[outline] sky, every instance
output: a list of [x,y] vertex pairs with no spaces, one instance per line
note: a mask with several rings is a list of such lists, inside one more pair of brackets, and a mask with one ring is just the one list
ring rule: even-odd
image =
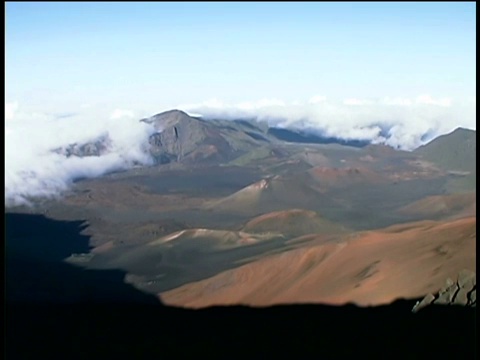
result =
[[476,49],[476,26],[475,3],[321,3],[259,3],[119,2],[91,3],[6,2],[6,99],[10,102],[26,103],[40,111],[74,111],[83,105],[96,105],[157,111],[182,103],[197,103],[216,98],[228,103],[274,98],[290,101],[303,100],[318,95],[335,99],[375,97],[415,97],[425,94],[435,97],[475,97]]
[[[48,178],[39,175],[46,163],[57,172],[98,175],[116,166],[130,166],[132,161],[145,161],[140,144],[151,130],[139,127],[137,119],[175,108],[194,114],[232,118],[243,116],[257,116],[279,126],[317,129],[330,136],[365,139],[408,150],[457,127],[476,128],[476,4],[472,2],[375,3],[319,2],[232,2],[228,3],[168,2],[6,2],[5,71],[5,108],[6,156],[11,176],[6,176],[6,187],[19,189],[27,171],[40,189]],[[50,149],[106,133],[117,140],[117,159],[102,165],[77,164],[74,170],[67,170],[74,160],[62,161],[51,156]],[[33,143],[22,147],[24,153],[19,161],[18,144],[27,139]],[[55,175],[66,180],[55,188],[65,187],[73,177]],[[111,134],[113,125],[124,129]],[[39,162],[38,153],[49,155]],[[36,173],[32,168],[34,163],[41,167]]]

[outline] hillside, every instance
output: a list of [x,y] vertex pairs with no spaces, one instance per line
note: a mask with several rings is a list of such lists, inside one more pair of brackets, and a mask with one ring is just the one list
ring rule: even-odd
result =
[[276,304],[307,303],[339,304],[354,303],[361,306],[387,304],[399,298],[417,298],[440,289],[447,277],[454,278],[458,272],[464,269],[476,270],[475,250],[476,240],[476,217],[472,217],[448,222],[424,221],[395,226],[374,231],[362,232],[346,238],[342,241],[321,242],[317,245],[307,246],[279,254],[275,254],[201,281],[188,284],[173,290],[158,295],[167,304],[197,308],[216,305],[243,304],[253,306],[268,306]]
[[399,209],[399,213],[401,213],[425,219],[431,219],[433,220],[460,217],[476,216],[476,193],[465,193],[463,194],[455,194],[443,195],[429,196],[413,202]]
[[262,141],[254,138],[240,129],[240,126],[219,126],[219,124],[192,117],[179,110],[173,110],[158,114],[142,121],[153,124],[157,132],[149,137],[150,151],[155,158],[157,163],[182,162],[186,163],[211,162],[225,162],[240,156],[252,147],[260,146]]
[[413,152],[419,155],[424,159],[431,162],[441,169],[448,172],[451,177],[446,187],[447,192],[467,192],[476,190],[476,131],[462,128],[458,128],[450,133],[436,138],[427,144],[420,147]]
[[442,169],[452,171],[456,171],[475,172],[476,168],[476,131],[462,128],[458,128],[450,133],[436,138],[427,144],[415,149],[414,153],[421,155],[424,159],[432,162]]
[[309,234],[329,234],[344,233],[348,231],[345,227],[324,219],[320,215],[313,211],[309,211],[300,209],[292,209],[290,210],[273,212],[261,215],[252,219],[246,223],[242,230],[246,232],[258,233],[279,232],[288,237],[296,237]]
[[345,140],[318,135],[308,131],[270,127],[264,122],[253,119],[244,119],[230,120],[193,117],[180,110],[171,110],[140,120],[154,125],[157,132],[149,137],[150,151],[158,163],[163,164],[172,162],[193,163],[229,163],[241,166],[256,160],[267,160],[272,158],[274,162],[289,156],[291,149],[285,151],[284,147],[280,150],[282,146],[290,144],[303,145],[308,144],[341,146],[352,148],[362,148],[369,144],[365,141]]

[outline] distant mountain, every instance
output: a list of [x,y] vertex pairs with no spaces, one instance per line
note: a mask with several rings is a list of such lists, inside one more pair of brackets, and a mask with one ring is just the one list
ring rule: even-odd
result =
[[[192,165],[225,164],[242,166],[259,161],[278,163],[278,159],[285,159],[292,155],[290,144],[306,145],[312,144],[344,146],[352,148],[363,148],[370,151],[378,152],[382,147],[378,145],[371,145],[365,140],[347,140],[320,135],[308,130],[269,127],[267,123],[254,119],[239,119],[231,120],[195,117],[179,110],[170,110],[139,120],[153,125],[157,131],[149,137],[149,151],[157,164],[179,163]],[[476,170],[476,131],[459,128],[450,134],[441,136],[415,150],[414,154],[419,156],[442,169],[467,178],[462,180],[467,185],[460,185],[471,190]],[[110,145],[109,136],[101,136],[86,143],[76,143],[52,150],[67,157],[74,156],[82,157],[91,156],[100,156],[107,152]],[[387,147],[385,151],[395,152],[395,150]]]
[[474,172],[476,168],[476,131],[462,128],[458,128],[450,133],[436,138],[427,144],[419,147],[414,152],[420,155],[426,160],[433,162],[439,167],[445,170]]
[[190,116],[181,110],[171,110],[153,116],[149,118],[140,120],[154,125],[158,132],[150,136],[150,150],[157,163],[181,162],[186,163],[222,163],[229,162],[259,148],[263,148],[267,145],[281,144],[285,142],[311,144],[338,144],[357,147],[368,146],[368,142],[355,140],[349,141],[333,138],[327,138],[301,131],[277,128],[269,128],[267,124],[253,119],[238,119],[234,120],[212,119],[206,119]]
[[476,131],[463,128],[458,128],[450,133],[436,138],[427,144],[418,148],[413,152],[422,158],[433,163],[442,170],[450,172],[451,175],[460,177],[451,182],[451,189],[455,191],[468,191],[476,189]]
[[149,137],[150,151],[158,163],[168,163],[173,161],[187,163],[224,162],[229,161],[245,153],[253,147],[257,147],[269,142],[262,134],[262,130],[256,128],[250,123],[244,124],[236,122],[217,120],[211,121],[189,116],[180,110],[170,110],[140,121],[153,124],[157,132]]

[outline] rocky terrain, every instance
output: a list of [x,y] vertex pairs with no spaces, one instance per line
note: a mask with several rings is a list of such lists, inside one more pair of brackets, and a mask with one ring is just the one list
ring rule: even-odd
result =
[[435,295],[430,293],[425,296],[421,301],[417,302],[412,311],[417,312],[426,306],[434,304],[443,305],[456,305],[476,307],[476,273],[468,270],[462,270],[458,275],[456,282],[449,278],[447,279],[444,287]]
[[[42,213],[55,220],[86,220],[85,234],[89,236],[90,250],[64,259],[86,269],[120,269],[126,272],[125,281],[148,293],[179,305],[236,303],[243,302],[250,305],[304,302],[344,303],[349,301],[366,305],[383,304],[401,297],[419,297],[438,290],[445,278],[461,270],[458,266],[474,261],[476,212],[475,188],[459,171],[475,176],[476,170],[471,153],[475,148],[475,132],[461,128],[412,152],[400,151],[385,146],[343,142],[293,130],[269,128],[266,123],[252,119],[244,120],[204,119],[190,116],[181,111],[173,110],[140,120],[154,125],[155,131],[145,146],[155,160],[155,165],[110,174],[97,179],[78,181],[64,197],[52,201],[39,200],[33,208],[6,209],[14,213]],[[89,144],[74,144],[60,151],[66,156],[96,156],[108,146],[108,137]],[[366,283],[355,281],[356,274],[369,273]],[[275,288],[270,297],[253,289]],[[397,254],[404,262],[390,262],[390,254]],[[419,276],[416,286],[409,285],[409,278]],[[245,275],[261,273],[265,276]],[[225,277],[232,280],[216,280]]]

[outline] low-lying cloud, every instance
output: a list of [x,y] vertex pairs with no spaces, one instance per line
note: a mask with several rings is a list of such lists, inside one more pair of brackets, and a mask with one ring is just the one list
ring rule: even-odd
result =
[[[7,103],[5,110],[5,206],[28,204],[33,197],[56,197],[69,188],[70,184],[77,179],[97,177],[112,171],[126,169],[136,165],[148,165],[154,163],[148,151],[148,137],[156,131],[151,124],[138,121],[146,115],[135,110],[117,109],[102,114],[90,106],[81,107],[82,114],[65,113],[52,115],[25,111],[21,103]],[[476,97],[461,102],[446,98],[439,99],[426,95],[415,98],[394,98],[372,99],[350,98],[334,102],[321,94],[304,101],[287,102],[277,99],[264,99],[259,101],[228,104],[216,99],[197,104],[173,106],[190,114],[226,119],[255,118],[266,121],[272,126],[305,130],[325,136],[348,140],[367,140],[373,143],[383,143],[399,149],[411,150],[438,136],[452,131],[458,127],[476,129]],[[86,147],[91,156],[77,157],[84,144],[94,144]]]
[[367,140],[373,143],[380,143],[404,150],[412,150],[438,136],[452,131],[458,127],[476,129],[476,98],[467,99],[463,101],[454,101],[449,98],[434,98],[428,95],[421,95],[415,98],[391,98],[387,97],[380,99],[347,98],[342,101],[331,101],[325,96],[317,95],[304,102],[296,101],[288,103],[277,99],[265,99],[255,102],[245,102],[234,104],[226,104],[216,98],[202,103],[178,105],[178,109],[208,117],[237,119],[244,117],[252,117],[266,121],[272,126],[309,130],[327,136],[347,140]]
[[[26,112],[17,104],[6,104],[5,129],[5,206],[11,206],[29,204],[31,199],[35,197],[51,198],[60,195],[75,179],[96,177],[112,171],[129,168],[137,164],[151,164],[152,160],[146,148],[149,135],[155,131],[152,126],[138,121],[131,111],[115,110],[110,118],[100,119],[92,115],[76,115],[65,117]],[[80,145],[101,142],[105,146],[102,152],[94,156],[79,157],[74,155],[68,156],[64,150],[74,144]]]

